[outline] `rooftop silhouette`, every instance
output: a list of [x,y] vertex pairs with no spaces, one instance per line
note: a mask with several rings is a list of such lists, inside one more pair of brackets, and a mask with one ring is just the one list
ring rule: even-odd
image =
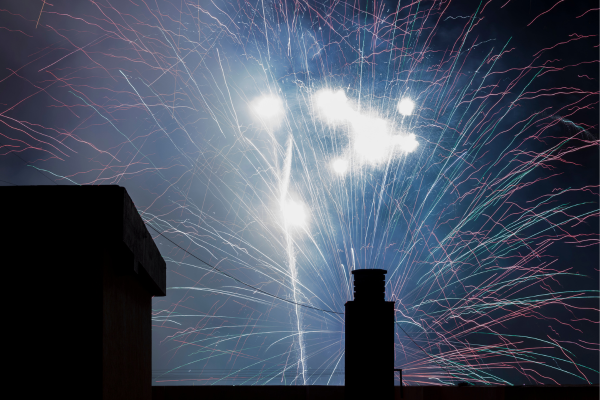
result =
[[4,270],[9,282],[20,290],[13,293],[13,318],[20,344],[9,356],[11,372],[10,382],[18,391],[18,397],[43,398],[56,395],[64,399],[151,399],[151,304],[153,296],[164,296],[166,292],[166,264],[125,189],[118,186],[23,186],[0,188],[0,195],[6,212],[3,217],[5,232],[11,232],[2,239],[9,259]]

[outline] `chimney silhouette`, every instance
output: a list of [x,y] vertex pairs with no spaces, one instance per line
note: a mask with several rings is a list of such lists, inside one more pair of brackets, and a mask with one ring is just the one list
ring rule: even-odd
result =
[[378,269],[365,269],[352,271],[354,278],[354,300],[345,304],[345,400],[372,399],[381,399],[392,400],[394,395],[394,302],[385,301],[385,278],[386,270]]

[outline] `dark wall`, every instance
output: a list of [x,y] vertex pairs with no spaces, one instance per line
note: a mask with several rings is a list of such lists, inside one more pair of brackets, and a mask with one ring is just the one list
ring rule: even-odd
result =
[[394,376],[394,302],[387,302],[383,301],[375,302],[348,301],[345,305],[345,377],[348,390],[345,400],[360,400],[370,397],[379,399],[392,400],[393,396]]
[[40,186],[36,187],[4,187],[0,189],[0,199],[4,210],[2,220],[5,235],[1,241],[3,250],[1,260],[5,296],[11,304],[5,324],[3,360],[8,369],[4,379],[16,398],[106,399],[151,400],[151,295],[160,295],[165,292],[164,262],[125,190],[117,186],[87,187]]
[[[600,394],[598,386],[553,386],[531,387],[453,387],[428,386],[412,386],[403,388],[404,398],[400,398],[400,388],[395,386],[395,399],[410,400],[597,400]],[[345,387],[341,386],[207,386],[153,386],[152,391],[152,400],[185,400],[232,399],[255,400],[343,400]]]
[[151,296],[137,277],[131,274],[118,273],[119,259],[105,257],[106,262],[103,268],[102,319],[102,379],[103,399],[151,399]]

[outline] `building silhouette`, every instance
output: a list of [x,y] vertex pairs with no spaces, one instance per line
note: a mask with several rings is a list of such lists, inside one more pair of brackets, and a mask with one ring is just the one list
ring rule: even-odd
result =
[[354,281],[354,300],[345,303],[345,400],[354,400],[371,398],[375,399],[394,399],[394,302],[385,300],[385,278],[386,270],[377,269],[352,270]]
[[10,286],[11,317],[5,321],[5,328],[9,327],[13,341],[5,342],[10,368],[8,383],[16,390],[15,398],[108,399],[131,399],[148,400],[152,399],[151,376],[151,297],[166,295],[166,264],[125,189],[117,186],[23,186],[0,188],[0,196],[3,208],[3,269]]
[[[384,270],[354,270],[355,299],[346,303],[346,386],[151,386],[151,297],[166,295],[166,264],[125,189],[118,186],[23,186],[18,187],[0,187],[0,201],[2,205],[2,258],[5,310],[4,331],[5,391],[11,398],[24,398],[178,400],[207,399],[284,400],[400,399],[399,387],[393,387],[394,351],[394,303],[384,300]],[[476,400],[526,400],[598,399],[598,385],[580,386],[476,387],[409,386],[404,388],[404,400]]]

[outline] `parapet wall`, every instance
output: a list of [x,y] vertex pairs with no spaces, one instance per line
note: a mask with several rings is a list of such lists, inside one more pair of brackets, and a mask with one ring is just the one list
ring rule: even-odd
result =
[[[402,400],[598,400],[600,394],[598,385],[590,386],[508,386],[480,387],[404,386],[403,391],[404,397],[400,397],[400,388],[395,386],[395,400]],[[152,400],[179,400],[218,399],[269,400],[281,399],[288,400],[344,400],[344,386],[152,386]]]

